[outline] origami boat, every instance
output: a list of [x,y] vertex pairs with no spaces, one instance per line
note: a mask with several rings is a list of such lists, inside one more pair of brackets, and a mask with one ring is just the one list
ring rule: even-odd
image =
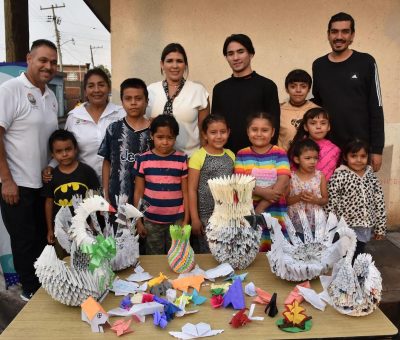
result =
[[253,213],[252,191],[255,185],[255,181],[252,176],[240,175],[235,174],[228,177],[221,177],[209,180],[208,182],[215,204],[214,210],[206,230],[206,234],[210,250],[215,259],[221,263],[227,262],[234,268],[243,269],[250,265],[254,260],[259,250],[259,246],[261,237],[261,227],[257,226],[251,226],[245,217]]

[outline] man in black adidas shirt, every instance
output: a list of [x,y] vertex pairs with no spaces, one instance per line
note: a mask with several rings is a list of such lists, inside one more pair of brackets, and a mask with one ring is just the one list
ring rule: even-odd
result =
[[328,110],[331,121],[331,136],[333,142],[342,148],[348,139],[357,137],[368,142],[370,146],[371,158],[371,164],[375,172],[380,169],[382,161],[382,153],[384,145],[384,120],[380,87],[377,66],[373,57],[366,53],[362,53],[349,49],[355,35],[354,20],[349,14],[339,13],[331,17],[328,26],[328,39],[332,49],[330,53],[315,60],[313,64],[313,88],[314,102]]

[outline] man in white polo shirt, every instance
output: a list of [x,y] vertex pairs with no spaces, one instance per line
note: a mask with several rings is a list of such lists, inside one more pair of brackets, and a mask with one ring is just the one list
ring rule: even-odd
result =
[[53,78],[57,70],[57,48],[51,41],[41,39],[33,42],[31,49],[27,56],[27,71],[19,76],[4,83],[0,87],[0,168],[1,190],[0,204],[3,221],[10,236],[15,268],[20,277],[23,290],[22,299],[26,301],[31,297],[40,286],[34,270],[33,263],[40,254],[46,243],[46,232],[43,201],[40,194],[40,190],[42,186],[41,171],[48,163],[48,139],[50,135],[57,127],[57,111],[58,107],[56,97],[46,84]]

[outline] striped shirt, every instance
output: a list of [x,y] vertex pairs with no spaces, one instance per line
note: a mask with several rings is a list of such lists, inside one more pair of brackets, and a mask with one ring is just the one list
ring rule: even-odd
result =
[[[279,176],[286,175],[290,177],[291,174],[288,159],[285,150],[277,146],[273,145],[269,151],[263,154],[256,153],[249,147],[239,150],[236,156],[235,167],[235,173],[242,174],[251,175],[256,178],[256,185],[262,187],[267,187],[273,185],[277,180]],[[285,224],[283,219],[284,215],[287,211],[287,207],[285,198],[283,195],[279,201],[270,205],[266,210],[272,216],[277,218],[282,228],[283,233],[286,234]],[[271,241],[268,229],[264,228],[262,234],[260,245],[260,251],[270,251]],[[253,196],[253,205],[256,206],[261,199],[259,196]]]
[[[267,153],[263,154],[256,153],[249,147],[240,150],[237,154],[235,164],[235,173],[242,174],[251,175],[256,178],[256,185],[262,187],[267,187],[275,184],[278,176],[284,175],[291,176],[287,155],[284,149],[274,145]],[[286,202],[283,196],[280,201],[270,206],[267,211],[272,214],[275,210],[280,215],[286,212]],[[262,199],[257,196],[253,197],[255,206]]]
[[183,196],[182,189],[182,179],[187,177],[188,173],[187,162],[187,156],[181,152],[176,151],[170,155],[164,157],[156,155],[152,151],[148,151],[137,157],[135,165],[136,175],[144,178],[145,182],[144,194],[143,199],[150,205],[144,214],[146,219],[154,223],[167,224],[174,223],[183,218],[184,214]]

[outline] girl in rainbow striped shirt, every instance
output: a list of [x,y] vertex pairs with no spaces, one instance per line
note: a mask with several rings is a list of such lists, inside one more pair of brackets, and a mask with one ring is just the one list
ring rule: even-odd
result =
[[[290,175],[290,171],[288,159],[285,150],[270,143],[275,131],[273,119],[269,114],[262,112],[248,116],[247,124],[247,134],[251,144],[249,147],[239,150],[236,156],[235,167],[235,173],[241,174],[252,175],[256,180],[256,185],[254,190],[253,201],[256,214],[267,212],[277,219],[281,225],[284,233],[286,232],[283,217],[287,210],[285,195],[289,182]],[[271,244],[269,229],[263,229],[260,247],[260,251],[269,251]]]

